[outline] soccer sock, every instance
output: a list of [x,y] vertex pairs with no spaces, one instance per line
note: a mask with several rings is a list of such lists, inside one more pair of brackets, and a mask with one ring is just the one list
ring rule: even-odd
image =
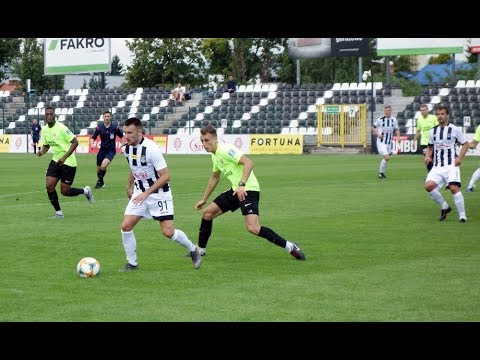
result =
[[473,188],[478,180],[480,179],[480,168],[478,168],[472,175],[470,182],[468,186],[468,188]]
[[190,251],[194,251],[196,247],[182,230],[176,229],[175,229],[174,233],[171,239],[171,240],[175,241],[186,248]]
[[437,188],[428,193],[431,198],[443,208],[441,209],[447,209],[448,207],[448,205],[441,194],[437,186]]
[[384,173],[386,169],[387,165],[387,161],[384,159],[383,158],[380,164],[379,173]]
[[105,170],[101,170],[97,173],[99,180],[99,181],[103,183],[103,179],[106,174],[107,171]]
[[460,191],[453,195],[453,198],[460,217],[466,217],[465,212],[465,208],[464,199],[463,195],[461,191]]
[[263,226],[261,226],[258,236],[262,237],[273,243],[278,246],[283,247],[281,248],[286,248],[287,242],[287,241],[276,233],[271,229],[267,227]]
[[69,194],[63,196],[74,197],[72,196],[77,196],[85,193],[83,188],[70,188],[70,190]]
[[48,196],[49,199],[52,205],[57,212],[61,210],[58,199],[58,195],[55,189],[53,192],[47,192]]
[[127,260],[131,265],[137,266],[138,264],[137,260],[136,245],[136,239],[133,230],[129,231],[125,231],[121,230],[123,244]]
[[199,230],[198,245],[201,248],[206,248],[207,246],[208,241],[212,231],[213,221],[214,220],[206,220],[202,218],[200,228]]

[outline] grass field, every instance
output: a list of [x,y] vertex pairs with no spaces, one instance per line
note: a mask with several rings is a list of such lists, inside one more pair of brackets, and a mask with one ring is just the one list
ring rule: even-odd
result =
[[[162,236],[157,221],[142,220],[135,230],[140,271],[126,273],[118,272],[126,262],[121,239],[120,226],[127,201],[124,190],[129,167],[121,156],[117,156],[107,171],[106,188],[94,190],[95,203],[91,206],[83,196],[70,198],[59,196],[65,218],[60,220],[48,220],[53,211],[45,191],[45,171],[52,155],[38,158],[32,154],[0,154],[0,199],[2,271],[0,278],[0,322],[475,322],[480,321],[480,192],[466,193],[466,185],[480,161],[475,157],[466,157],[462,166],[462,180],[468,219],[466,224],[460,223],[450,192],[441,191],[454,210],[443,223],[437,220],[441,210],[428,196],[423,186],[425,171],[421,156],[396,156],[391,158],[384,181],[376,178],[380,157],[376,155],[274,156],[250,156],[256,163],[255,171],[262,188],[260,208],[262,224],[270,227],[286,238],[299,243],[307,258],[304,262],[296,260],[283,250],[262,238],[247,233],[240,212],[225,214],[214,222],[213,233],[201,269],[195,271],[189,258],[184,257],[184,248]],[[175,224],[196,243],[201,214],[192,208],[202,195],[211,170],[210,156],[167,155],[175,204]],[[96,180],[94,155],[77,155],[79,164],[74,187],[94,186]],[[96,278],[82,279],[75,272],[77,262],[84,256],[93,256],[101,262],[101,273]],[[224,178],[213,195],[229,187]]]

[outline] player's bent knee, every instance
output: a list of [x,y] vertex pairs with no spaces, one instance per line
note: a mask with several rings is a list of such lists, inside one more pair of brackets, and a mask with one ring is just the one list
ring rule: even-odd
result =
[[174,229],[173,231],[171,230],[164,230],[166,231],[162,231],[163,235],[168,238],[171,239],[172,239],[172,238],[174,234]]
[[130,225],[132,224],[122,223],[121,228],[122,231],[124,232],[128,232],[133,230],[134,226]]
[[260,231],[260,227],[256,226],[248,226],[247,224],[247,231],[250,233],[254,235],[258,235],[259,231]]
[[209,221],[214,219],[215,215],[215,213],[208,208],[207,208],[203,210],[202,214],[202,218]]

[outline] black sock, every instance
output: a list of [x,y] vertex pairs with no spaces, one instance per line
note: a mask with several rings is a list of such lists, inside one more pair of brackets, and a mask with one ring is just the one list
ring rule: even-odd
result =
[[206,248],[207,246],[208,241],[212,231],[213,220],[206,220],[202,218],[201,225],[200,225],[198,241],[198,246],[202,248]]
[[63,195],[68,197],[77,196],[85,193],[83,188],[70,188],[70,193],[67,195]]
[[104,176],[105,176],[107,171],[105,170],[101,170],[97,173],[100,183],[103,183],[104,181]]
[[280,236],[271,229],[267,227],[263,226],[261,226],[258,236],[262,237],[273,243],[278,246],[285,248],[286,244],[286,240]]
[[48,197],[52,205],[56,211],[60,211],[61,210],[58,199],[58,195],[55,189],[53,192],[47,192]]

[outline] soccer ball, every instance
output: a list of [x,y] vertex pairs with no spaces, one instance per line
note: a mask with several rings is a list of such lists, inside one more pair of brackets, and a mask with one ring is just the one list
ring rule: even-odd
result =
[[78,275],[84,278],[95,277],[93,276],[99,275],[98,274],[100,270],[100,264],[95,258],[91,257],[84,257],[78,262],[77,267],[77,271]]

